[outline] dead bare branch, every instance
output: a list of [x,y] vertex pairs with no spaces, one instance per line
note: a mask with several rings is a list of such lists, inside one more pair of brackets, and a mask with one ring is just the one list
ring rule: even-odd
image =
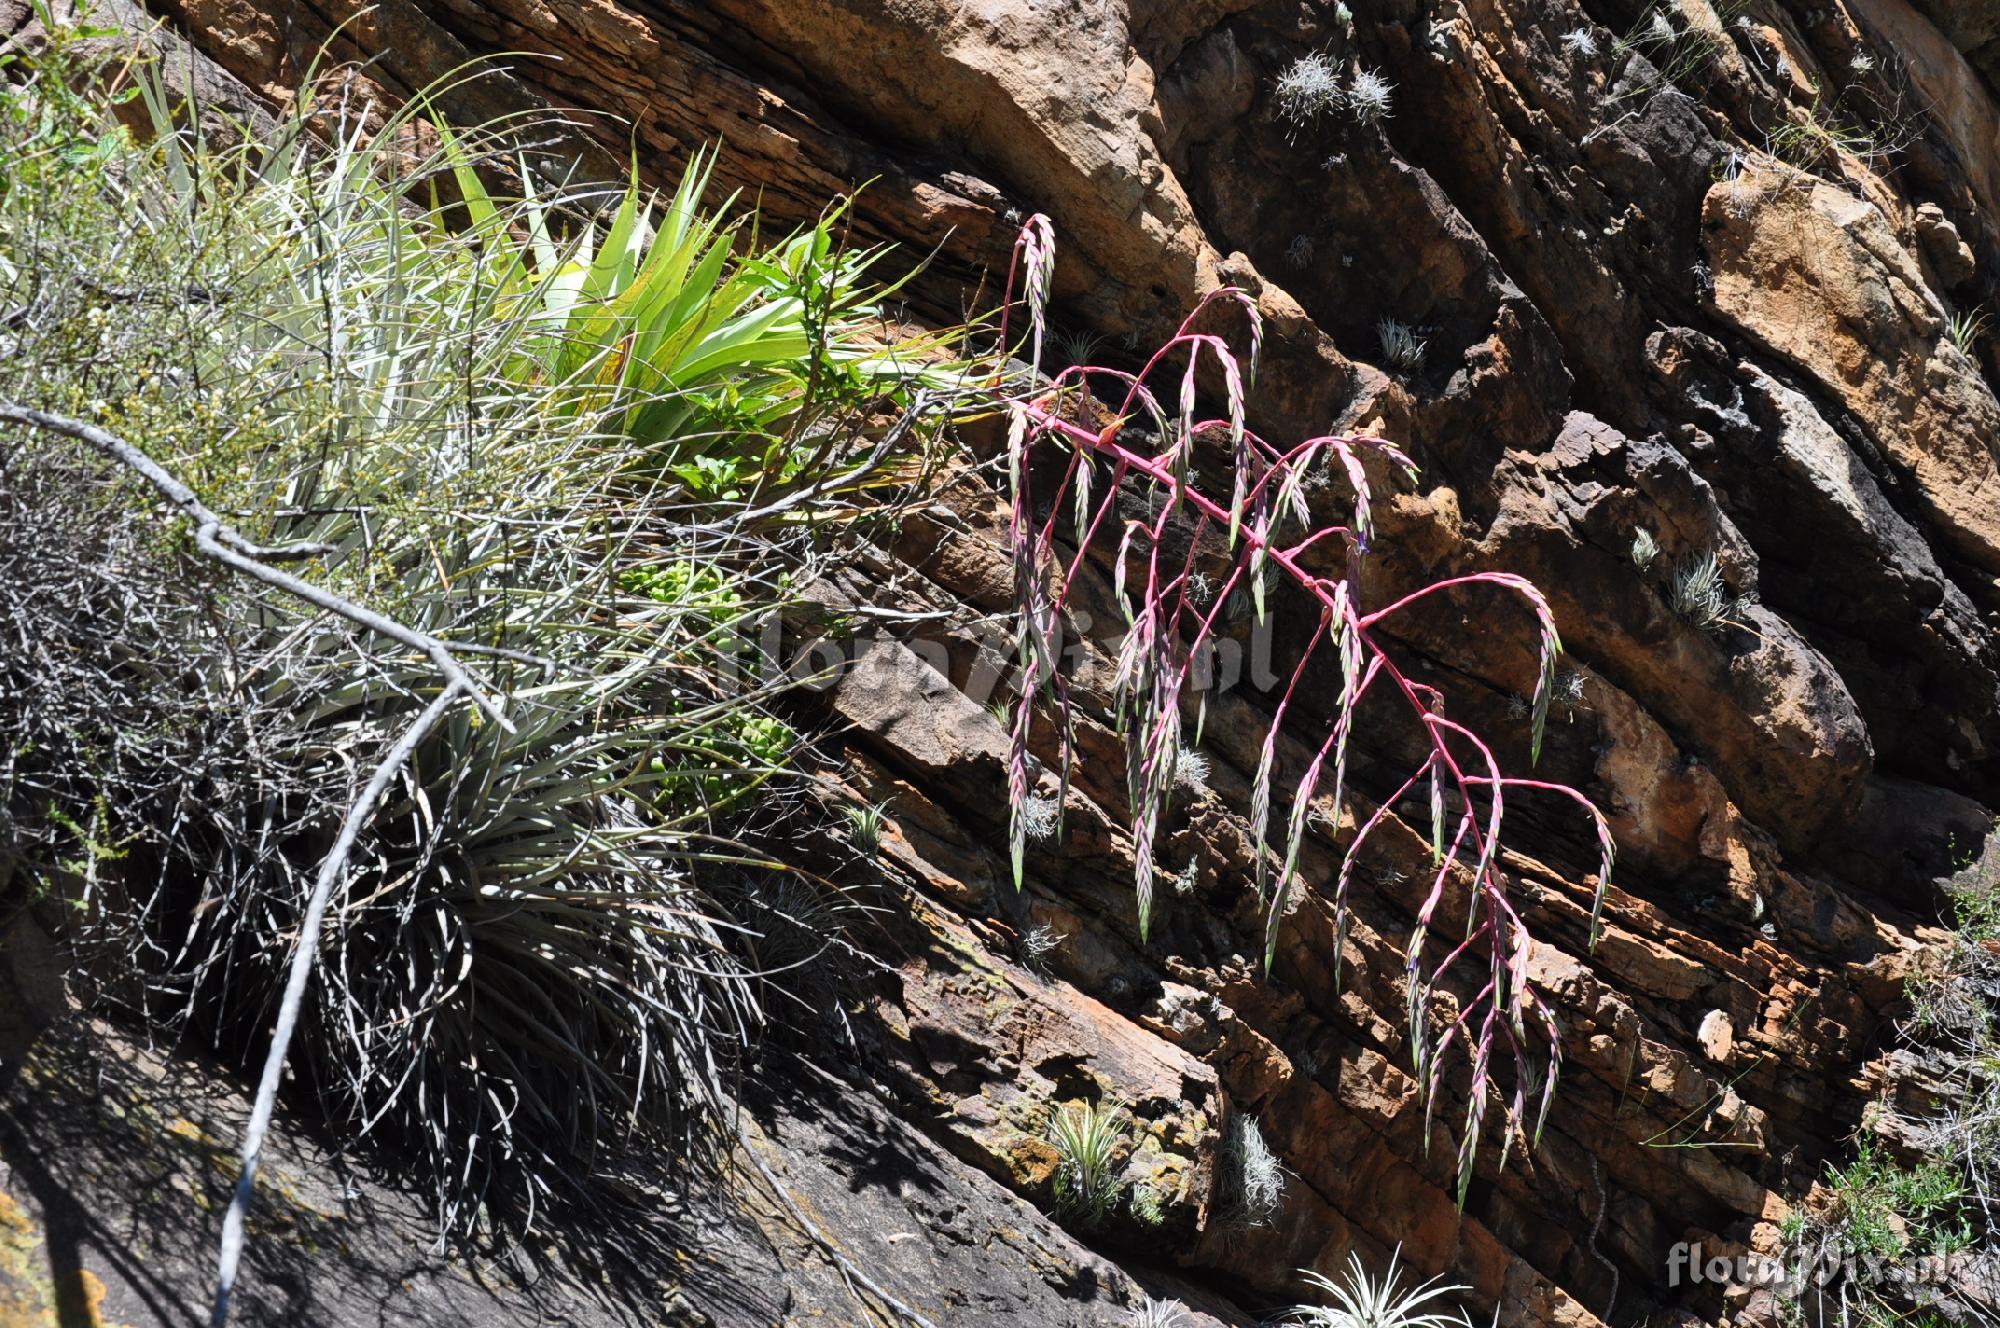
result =
[[0,401],[0,420],[68,436],[138,474],[194,523],[197,548],[234,570],[426,655],[446,681],[472,699],[486,715],[510,733],[516,731],[498,703],[454,657],[457,646],[403,624],[269,564],[270,560],[300,560],[332,552],[326,546],[305,544],[271,547],[254,544],[202,502],[198,495],[145,452],[108,431],[77,419]]
[[445,679],[443,690],[405,728],[347,811],[339,836],[323,860],[303,918],[274,1029],[243,1140],[239,1180],[224,1222],[211,1328],[223,1328],[240,1263],[246,1217],[290,1042],[311,976],[322,923],[334,889],[343,878],[358,835],[387,788],[425,737],[464,695],[510,733],[515,730],[498,705],[453,656],[453,646],[267,564],[265,560],[310,558],[331,551],[322,545],[259,546],[206,506],[192,489],[139,448],[108,431],[79,420],[0,401],[0,420],[68,436],[139,475],[194,523],[197,548],[226,566],[426,655]]

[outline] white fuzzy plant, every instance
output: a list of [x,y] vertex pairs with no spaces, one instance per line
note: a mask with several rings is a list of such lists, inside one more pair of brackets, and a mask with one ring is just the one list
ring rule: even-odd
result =
[[1339,1282],[1311,1270],[1302,1270],[1306,1281],[1330,1300],[1330,1305],[1297,1305],[1279,1320],[1305,1328],[1473,1328],[1463,1310],[1440,1303],[1453,1294],[1470,1289],[1460,1284],[1443,1284],[1441,1278],[1433,1278],[1407,1291],[1399,1289],[1398,1266],[1401,1252],[1398,1246],[1384,1275],[1378,1280],[1371,1277],[1357,1254],[1351,1252],[1345,1275]]

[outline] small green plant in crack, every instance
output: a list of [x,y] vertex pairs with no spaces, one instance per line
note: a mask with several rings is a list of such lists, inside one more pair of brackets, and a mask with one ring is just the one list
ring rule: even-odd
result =
[[1162,1195],[1157,1187],[1148,1182],[1134,1186],[1129,1203],[1129,1208],[1134,1221],[1144,1228],[1152,1229],[1162,1226],[1166,1219]]
[[1129,1144],[1130,1120],[1122,1104],[1116,1098],[1062,1105],[1051,1112],[1045,1136],[1061,1159],[1053,1179],[1057,1214],[1087,1229],[1101,1226],[1118,1205],[1126,1187],[1120,1171],[1119,1156]]
[[887,827],[887,802],[879,802],[872,804],[862,803],[843,806],[842,813],[848,824],[850,842],[857,851],[871,855],[879,848]]
[[1718,634],[1733,626],[1741,627],[1743,608],[1752,601],[1750,597],[1731,594],[1715,552],[1710,549],[1675,567],[1671,586],[1670,604],[1674,612],[1690,625],[1705,631]]
[[1378,323],[1377,330],[1383,356],[1392,367],[1403,372],[1413,372],[1421,367],[1427,348],[1427,343],[1411,325],[1392,318],[1384,318]]
[[1950,312],[1945,321],[1945,334],[1950,343],[1963,355],[1969,358],[1973,357],[1978,342],[1985,336],[1991,317],[1983,311]]
[[1842,1167],[1829,1166],[1825,1180],[1835,1202],[1826,1216],[1795,1216],[1781,1231],[1791,1246],[1838,1250],[1864,1259],[1893,1260],[1907,1256],[1952,1253],[1967,1249],[1975,1240],[1967,1209],[1978,1201],[1971,1197],[1959,1166],[1939,1158],[1924,1158],[1908,1168],[1897,1164],[1875,1138],[1864,1135],[1851,1162]]

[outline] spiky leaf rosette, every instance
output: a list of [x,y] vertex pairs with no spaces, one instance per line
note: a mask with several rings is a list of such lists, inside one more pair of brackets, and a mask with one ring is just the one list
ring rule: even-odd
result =
[[[1560,1028],[1527,979],[1530,937],[1511,901],[1500,866],[1507,794],[1531,789],[1573,798],[1593,820],[1605,855],[1596,882],[1592,940],[1610,872],[1611,840],[1602,817],[1583,796],[1563,786],[1503,776],[1489,744],[1445,715],[1443,694],[1405,674],[1378,639],[1385,623],[1430,597],[1479,586],[1512,594],[1535,618],[1540,638],[1531,753],[1538,758],[1561,647],[1548,603],[1527,580],[1498,571],[1448,578],[1372,611],[1360,603],[1358,571],[1373,537],[1370,463],[1414,475],[1414,463],[1393,443],[1374,437],[1323,435],[1281,448],[1246,426],[1245,390],[1254,380],[1263,327],[1254,301],[1233,287],[1211,292],[1136,373],[1083,364],[1043,376],[1039,357],[1054,262],[1051,226],[1038,215],[1024,229],[1009,287],[1010,311],[1017,280],[1030,317],[1031,391],[1010,396],[1009,475],[1022,685],[1013,723],[1014,858],[1018,884],[1025,842],[1021,817],[1031,775],[1028,751],[1039,697],[1054,706],[1068,763],[1071,699],[1056,668],[1057,636],[1094,548],[1111,546],[1115,593],[1129,626],[1116,652],[1115,718],[1126,748],[1140,935],[1150,934],[1157,833],[1170,800],[1188,711],[1199,724],[1205,704],[1191,678],[1226,627],[1226,607],[1240,590],[1263,619],[1267,576],[1287,580],[1319,609],[1319,623],[1277,700],[1252,784],[1250,813],[1259,895],[1266,903],[1265,967],[1273,963],[1315,819],[1339,830],[1349,796],[1347,767],[1360,705],[1373,692],[1401,699],[1429,751],[1398,792],[1367,817],[1346,844],[1333,890],[1337,938],[1345,942],[1355,855],[1403,796],[1428,781],[1433,812],[1433,874],[1408,945],[1407,986],[1413,1057],[1427,1102],[1434,1101],[1447,1055],[1463,1053],[1472,1074],[1459,1168],[1460,1203],[1471,1178],[1483,1121],[1498,1101],[1505,1135],[1538,1133],[1559,1066]],[[1292,789],[1283,844],[1269,844],[1281,737],[1314,723],[1324,724]],[[1337,469],[1355,496],[1345,522],[1315,526],[1305,496],[1315,468]],[[1195,479],[1194,450],[1212,442],[1229,450],[1228,499],[1212,498]],[[1312,670],[1332,666],[1340,686],[1331,717],[1305,716],[1300,685]],[[1438,956],[1431,938],[1450,887],[1467,900],[1463,937]],[[1118,403],[1102,428],[1079,423],[1068,402],[1084,395]],[[1205,368],[1220,385],[1227,409],[1222,418],[1200,417],[1198,383]],[[1208,327],[1231,308],[1247,323],[1246,357]],[[1063,463],[1052,493],[1037,493],[1029,457],[1039,450]],[[1178,399],[1169,410],[1149,384],[1178,371]],[[1448,979],[1472,989],[1469,1000],[1433,1000]],[[1512,1092],[1496,1089],[1495,1069],[1511,1064]],[[1540,1089],[1532,1119],[1526,1098]],[[1434,1029],[1434,1006],[1448,1010]]]

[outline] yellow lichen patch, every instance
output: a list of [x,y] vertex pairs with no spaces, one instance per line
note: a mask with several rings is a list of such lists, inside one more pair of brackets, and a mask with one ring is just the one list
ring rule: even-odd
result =
[[215,1146],[215,1142],[201,1126],[183,1117],[175,1119],[168,1127],[168,1132],[180,1138],[208,1146]]
[[68,1282],[61,1289],[47,1269],[41,1232],[35,1220],[10,1196],[0,1192],[0,1328],[73,1328],[78,1324],[91,1328],[120,1328],[103,1317],[103,1305],[109,1290],[101,1278],[87,1269],[78,1268],[58,1274]]
[[1015,1141],[1007,1150],[1006,1161],[1014,1185],[1021,1189],[1036,1189],[1048,1183],[1061,1162],[1061,1157],[1054,1148],[1041,1138],[1024,1137]]

